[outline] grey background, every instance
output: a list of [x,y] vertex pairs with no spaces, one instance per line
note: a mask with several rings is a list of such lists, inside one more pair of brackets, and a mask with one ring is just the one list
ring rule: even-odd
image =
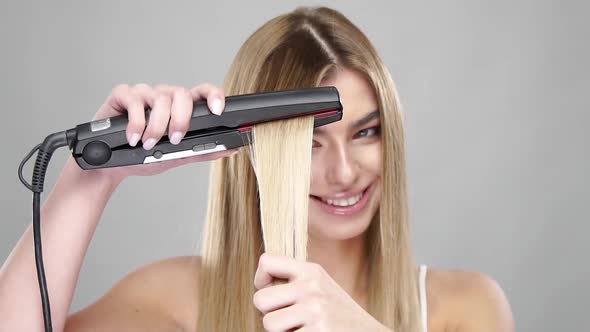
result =
[[[590,302],[587,235],[590,231],[588,168],[590,61],[588,3],[581,1],[444,1],[326,1],[168,2],[124,1],[3,1],[0,13],[1,58],[0,65],[3,155],[0,170],[3,219],[0,228],[0,261],[4,261],[31,218],[31,195],[17,179],[17,166],[27,152],[48,134],[89,120],[116,83],[167,83],[188,86],[207,81],[220,85],[231,60],[246,37],[269,19],[300,4],[327,4],[341,11],[362,28],[378,49],[395,78],[406,113],[409,176],[413,237],[418,261],[437,267],[479,270],[491,275],[502,285],[511,302],[519,331],[571,331],[589,328],[586,312]],[[72,310],[88,305],[132,269],[159,258],[197,253],[206,199],[208,163],[188,165],[151,178],[142,177],[127,179],[111,198],[85,259]],[[47,177],[46,192],[51,189],[68,153],[60,150],[53,159]]]

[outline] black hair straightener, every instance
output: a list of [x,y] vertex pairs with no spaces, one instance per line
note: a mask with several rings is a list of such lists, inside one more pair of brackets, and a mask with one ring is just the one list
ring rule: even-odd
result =
[[[40,195],[43,190],[45,174],[52,155],[59,147],[67,146],[72,150],[72,154],[81,169],[91,169],[150,163],[187,157],[231,149],[246,145],[252,142],[251,129],[255,124],[302,116],[314,116],[314,128],[342,119],[342,106],[338,91],[335,87],[319,87],[230,96],[226,96],[224,112],[219,116],[211,113],[205,101],[193,102],[193,112],[189,129],[178,145],[172,145],[166,135],[151,149],[146,151],[140,144],[134,147],[129,145],[126,136],[126,129],[128,122],[127,114],[81,124],[74,128],[49,135],[29,153],[21,163],[18,170],[20,180],[33,194],[33,233],[36,265],[46,332],[52,331],[50,307],[44,271],[40,230]],[[23,178],[22,171],[24,165],[38,150],[31,185]],[[145,113],[149,121],[150,108]]]
[[[236,148],[251,143],[250,130],[253,124],[307,115],[315,117],[314,125],[316,127],[340,120],[342,116],[342,107],[337,90],[333,86],[324,88],[314,88],[231,96],[226,97],[225,109],[221,116],[212,114],[204,101],[195,102],[189,128],[185,136],[178,145],[171,144],[165,135],[154,148],[146,151],[141,146],[131,147],[126,139],[127,116],[123,115],[82,124],[66,132],[68,143],[79,166],[84,169],[100,168],[150,163],[198,155]],[[149,108],[146,114],[149,119]]]

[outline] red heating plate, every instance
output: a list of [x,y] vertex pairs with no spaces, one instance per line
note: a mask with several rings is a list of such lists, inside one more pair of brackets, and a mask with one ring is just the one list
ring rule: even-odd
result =
[[[323,112],[315,114],[314,113],[314,118],[321,118],[333,115],[339,112],[337,111],[339,110],[332,110]],[[238,130],[241,133],[250,130],[254,126],[252,125],[247,125],[245,126],[239,127]]]

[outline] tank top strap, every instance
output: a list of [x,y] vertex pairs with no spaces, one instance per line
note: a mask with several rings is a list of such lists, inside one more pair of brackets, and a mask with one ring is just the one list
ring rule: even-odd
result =
[[420,310],[421,316],[420,314],[422,325],[422,332],[428,332],[427,306],[426,285],[426,281],[427,265],[420,265],[419,272],[419,284],[420,306]]

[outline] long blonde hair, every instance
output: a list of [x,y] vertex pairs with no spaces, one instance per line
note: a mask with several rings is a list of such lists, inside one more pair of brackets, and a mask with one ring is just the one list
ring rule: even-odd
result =
[[300,260],[307,260],[307,252],[308,236],[307,232],[308,212],[311,171],[311,160],[314,117],[309,116],[255,125],[252,132],[253,143],[250,152],[250,156],[257,179],[260,214],[260,222],[265,252],[276,255],[282,255]]
[[[338,11],[324,7],[299,7],[293,11],[273,18],[254,32],[242,46],[230,67],[223,85],[226,95],[230,95],[319,86],[334,67],[353,69],[363,74],[374,90],[379,107],[382,132],[382,182],[380,207],[366,233],[366,261],[368,265],[368,312],[385,325],[397,331],[420,332],[419,304],[415,271],[409,236],[403,121],[395,85],[386,67],[367,37],[350,21]],[[262,331],[261,316],[251,301],[255,292],[253,280],[258,260],[264,249],[263,242],[257,181],[248,149],[242,149],[237,155],[212,162],[208,208],[203,240],[199,298],[198,331]]]

